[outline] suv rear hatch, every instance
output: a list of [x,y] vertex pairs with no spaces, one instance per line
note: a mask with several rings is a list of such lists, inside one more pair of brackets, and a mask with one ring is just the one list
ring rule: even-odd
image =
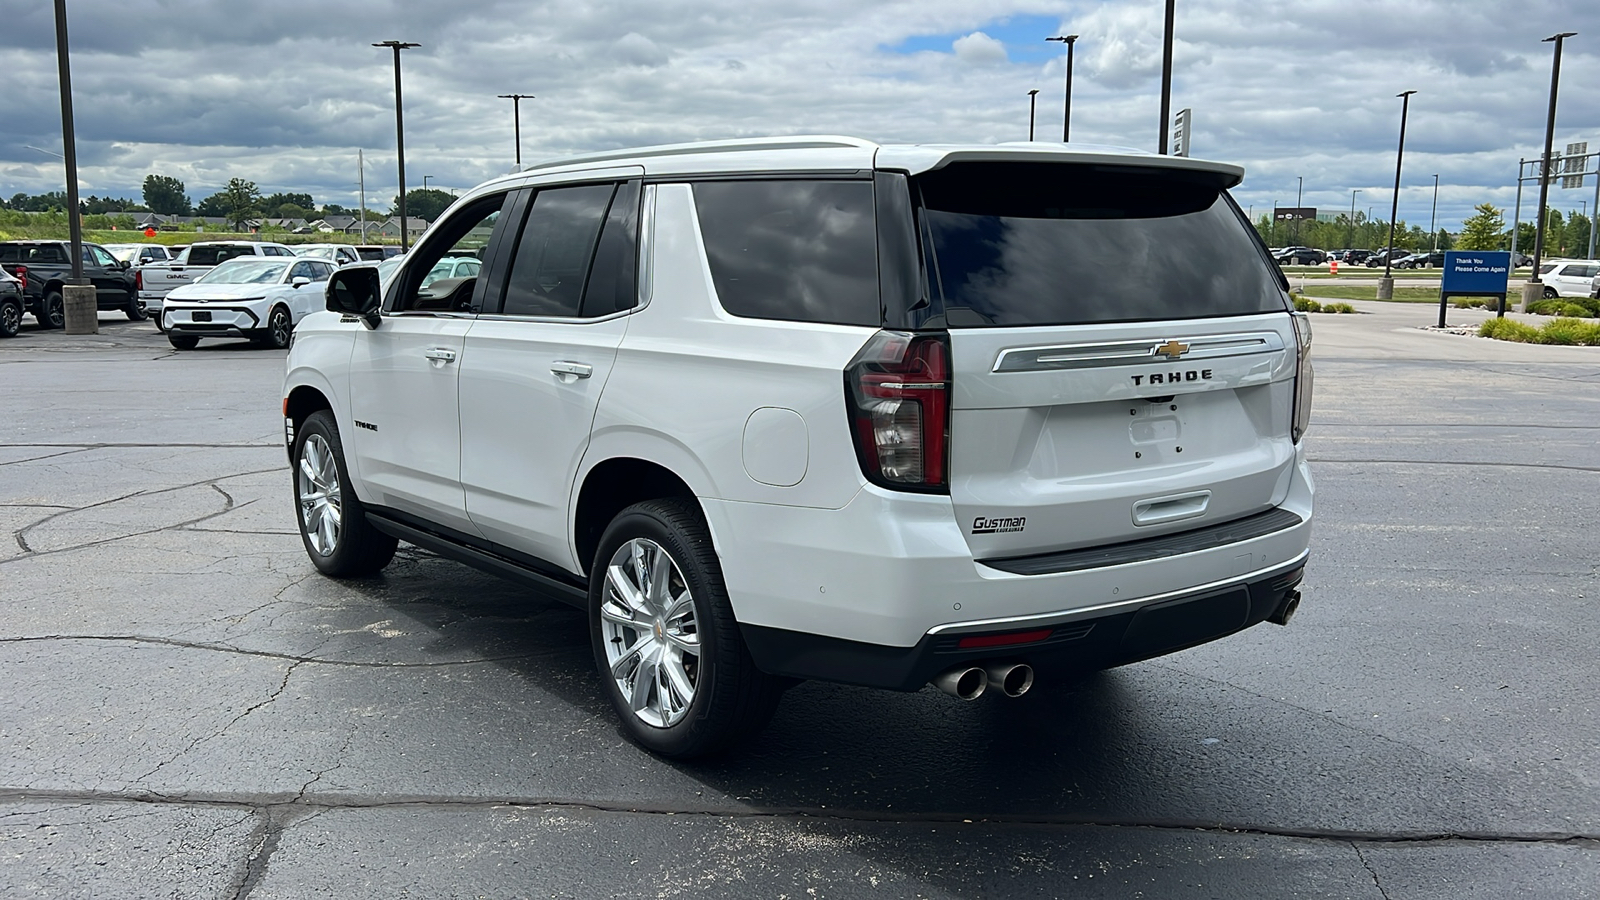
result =
[[926,266],[928,304],[920,328],[947,328],[950,354],[949,490],[969,547],[977,559],[1002,558],[1124,542],[1212,525],[1271,509],[1286,496],[1296,450],[1291,436],[1298,343],[1281,277],[1225,189],[1235,179],[1219,172],[1153,166],[1064,163],[957,162],[910,179]]

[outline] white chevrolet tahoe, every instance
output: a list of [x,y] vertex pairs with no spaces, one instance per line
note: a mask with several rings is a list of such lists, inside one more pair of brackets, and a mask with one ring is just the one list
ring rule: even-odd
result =
[[[911,691],[931,683],[954,695],[1007,694],[1197,645],[1294,612],[1309,543],[1314,488],[1301,441],[1311,412],[1310,327],[1290,306],[1283,278],[1227,191],[1243,177],[1237,166],[1111,149],[1068,146],[882,146],[850,138],[813,137],[660,147],[548,162],[475,188],[450,209],[388,278],[369,266],[337,270],[328,284],[327,309],[302,321],[289,354],[283,404],[298,521],[311,562],[332,577],[370,575],[387,565],[400,539],[521,582],[586,609],[600,678],[632,737],[655,752],[684,758],[714,751],[764,726],[786,685],[808,678]],[[445,258],[481,260],[477,275],[428,279]]]

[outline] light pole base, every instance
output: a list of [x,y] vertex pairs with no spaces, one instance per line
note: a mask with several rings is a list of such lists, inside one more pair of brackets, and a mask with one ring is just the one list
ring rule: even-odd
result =
[[1391,276],[1384,276],[1378,280],[1376,299],[1381,300],[1392,300],[1393,296],[1395,279]]
[[1544,286],[1541,282],[1530,281],[1523,284],[1521,290],[1521,303],[1518,308],[1519,312],[1527,312],[1530,304],[1542,299]]
[[64,311],[64,331],[68,334],[98,334],[97,292],[93,285],[66,285],[62,287]]

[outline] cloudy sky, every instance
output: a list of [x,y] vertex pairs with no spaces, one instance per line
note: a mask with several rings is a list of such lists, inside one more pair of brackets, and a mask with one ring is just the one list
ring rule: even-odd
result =
[[[586,0],[425,3],[418,0],[67,0],[83,193],[136,197],[148,172],[179,177],[195,201],[237,175],[272,191],[306,191],[319,201],[355,205],[358,147],[366,150],[368,203],[385,205],[396,190],[391,52],[368,45],[389,38],[422,43],[404,55],[408,184],[462,189],[508,170],[513,158],[511,103],[494,95],[521,92],[524,161],[588,150],[755,135],[835,132],[888,142],[1026,140],[1029,89],[1039,88],[1038,137],[1060,137],[1064,52],[1048,35],[1078,33],[1072,135],[1077,140],[1155,150],[1158,129],[1162,0]],[[1427,227],[1437,172],[1440,225],[1454,229],[1478,202],[1512,205],[1517,159],[1539,154],[1547,106],[1553,32],[1577,31],[1566,45],[1556,143],[1600,138],[1600,2],[1591,0],[1178,0],[1173,107],[1194,109],[1194,155],[1242,163],[1250,174],[1236,196],[1255,212],[1296,202],[1297,177],[1304,177],[1304,205],[1346,211],[1357,188],[1357,208],[1387,219],[1403,90],[1413,89],[1399,218]],[[44,152],[62,146],[50,0],[0,0],[0,196],[63,189],[60,161]],[[1594,178],[1581,190],[1551,190],[1558,209],[1594,204]]]

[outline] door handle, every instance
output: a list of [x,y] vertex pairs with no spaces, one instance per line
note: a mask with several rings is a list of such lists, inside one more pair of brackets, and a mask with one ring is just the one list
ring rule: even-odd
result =
[[567,361],[555,361],[550,368],[551,372],[556,375],[565,383],[570,383],[578,379],[582,379],[591,377],[593,370],[591,365],[583,363]]
[[440,368],[449,363],[455,361],[457,355],[455,351],[445,348],[430,348],[424,351],[424,357],[428,359],[433,367]]

